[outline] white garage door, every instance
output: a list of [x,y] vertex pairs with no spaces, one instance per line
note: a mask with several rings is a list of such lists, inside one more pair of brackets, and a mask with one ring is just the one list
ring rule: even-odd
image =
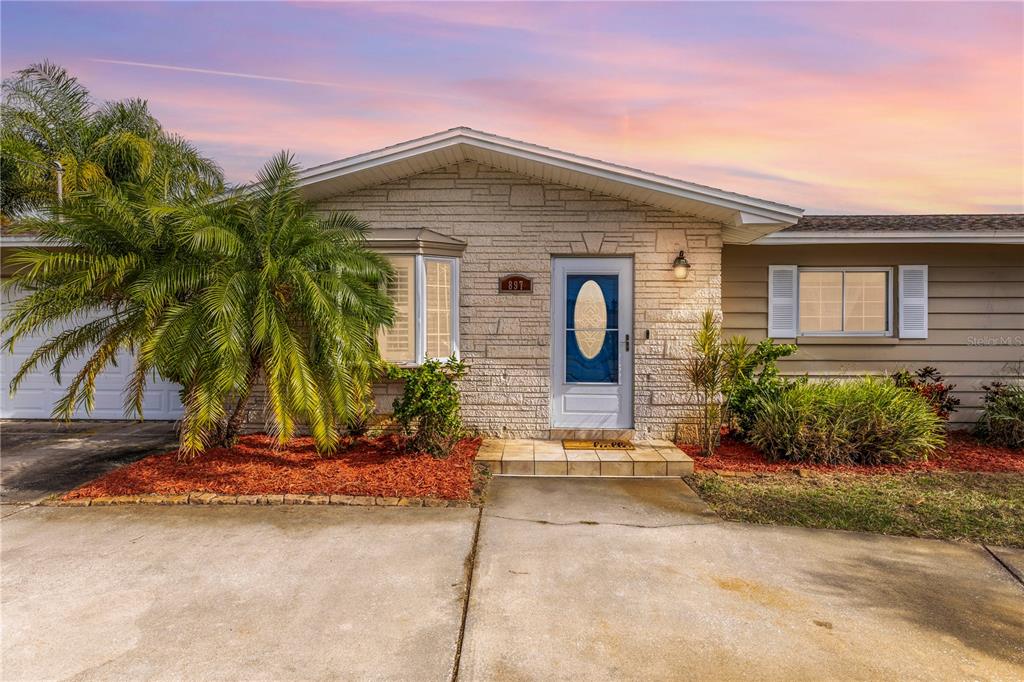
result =
[[[0,389],[0,418],[45,419],[50,417],[54,405],[64,393],[67,385],[84,365],[86,357],[71,359],[65,363],[62,372],[63,387],[56,382],[49,372],[50,368],[43,366],[23,379],[15,396],[9,395],[9,382],[24,361],[38,345],[57,333],[56,329],[51,333],[31,338],[25,337],[16,345],[13,353],[2,353],[2,385]],[[125,354],[116,367],[110,366],[97,377],[94,409],[89,414],[81,407],[74,415],[74,419],[125,419],[122,393],[134,364],[129,356]],[[182,408],[178,395],[179,385],[154,377],[148,382],[144,400],[144,415],[146,419],[171,420],[181,418]]]

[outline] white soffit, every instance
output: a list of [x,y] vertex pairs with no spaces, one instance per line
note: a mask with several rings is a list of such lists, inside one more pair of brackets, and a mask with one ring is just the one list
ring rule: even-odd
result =
[[723,240],[728,243],[747,243],[796,223],[802,214],[802,209],[671,178],[462,127],[304,170],[300,176],[300,186],[308,199],[321,199],[392,181],[467,160],[550,182],[592,191],[688,215],[695,215],[723,224]]

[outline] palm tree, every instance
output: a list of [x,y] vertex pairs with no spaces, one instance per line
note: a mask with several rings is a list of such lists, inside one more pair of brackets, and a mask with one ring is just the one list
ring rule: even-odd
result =
[[[252,391],[262,376],[272,425],[282,444],[293,436],[297,422],[308,426],[320,450],[332,451],[339,438],[338,424],[350,421],[362,407],[361,397],[380,362],[375,339],[379,328],[392,322],[394,309],[384,290],[392,271],[386,259],[366,248],[367,224],[344,212],[318,216],[297,191],[298,167],[287,152],[274,156],[258,174],[256,183],[225,200],[200,208],[182,222],[194,250],[215,257],[208,286],[172,312],[140,352],[140,361],[159,367],[174,366],[186,387],[182,450],[187,454],[201,451],[212,440],[229,444],[239,432]],[[230,413],[223,410],[227,396],[235,398]]]
[[[96,188],[102,184],[140,181],[152,175],[155,168],[175,167],[177,177],[204,184],[220,184],[220,169],[181,139],[166,132],[149,110],[146,101],[138,99],[94,104],[87,89],[61,66],[45,61],[29,66],[3,82],[2,127],[0,131],[3,158],[0,162],[0,210],[6,222],[24,211],[46,207],[55,197],[55,170],[58,163],[63,170],[63,190],[69,195]],[[181,183],[167,187],[170,192],[183,190]]]
[[87,364],[71,383],[54,415],[66,418],[80,405],[91,407],[95,376],[126,349],[134,356],[133,378],[125,390],[126,411],[141,414],[146,378],[154,371],[184,386],[180,455],[189,459],[211,446],[231,443],[244,423],[248,404],[258,383],[264,382],[271,426],[283,443],[294,435],[297,423],[307,424],[320,450],[331,452],[339,439],[338,424],[352,420],[361,405],[359,400],[380,362],[375,339],[379,328],[392,322],[393,308],[383,289],[391,273],[387,260],[365,248],[366,224],[345,213],[319,216],[302,200],[297,187],[297,168],[289,154],[279,153],[262,169],[255,184],[216,198],[168,196],[156,183],[125,183],[87,193],[50,218],[36,218],[31,224],[50,240],[73,246],[71,252],[26,251],[16,257],[13,285],[33,292],[15,305],[2,330],[12,334],[7,349],[21,336],[88,311],[102,316],[51,339],[30,356],[12,382],[13,390],[27,372],[47,363],[58,376],[64,358],[93,348]]
[[[179,303],[200,288],[206,280],[212,258],[187,247],[180,232],[181,215],[199,201],[214,199],[213,188],[195,186],[182,196],[167,195],[162,175],[149,182],[130,182],[117,185],[104,184],[48,211],[23,217],[16,229],[32,232],[49,248],[21,248],[5,260],[14,272],[4,285],[27,294],[7,308],[0,330],[8,353],[21,338],[61,326],[65,329],[37,347],[9,381],[13,393],[29,373],[47,365],[59,384],[66,359],[89,355],[82,369],[72,378],[62,399],[54,406],[53,418],[69,420],[78,407],[92,410],[96,377],[124,351],[134,352],[152,333],[154,327],[170,307]],[[147,374],[137,371],[126,393],[125,415],[143,417],[142,400]]]

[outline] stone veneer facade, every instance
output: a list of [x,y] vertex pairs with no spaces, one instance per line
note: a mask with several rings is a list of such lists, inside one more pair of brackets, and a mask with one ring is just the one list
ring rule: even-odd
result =
[[[545,437],[549,434],[551,273],[552,256],[632,256],[634,263],[634,419],[637,438],[674,438],[679,423],[692,423],[692,394],[682,372],[690,335],[704,309],[721,310],[721,226],[713,222],[530,178],[469,161],[320,201],[318,209],[351,212],[378,228],[428,228],[467,242],[460,266],[460,351],[470,370],[461,385],[465,424],[486,434],[509,437]],[[526,295],[498,294],[498,278],[511,272],[533,277],[534,293]],[[675,280],[670,264],[681,248],[693,266],[688,280]],[[377,393],[381,409],[387,411],[396,387],[381,386]]]

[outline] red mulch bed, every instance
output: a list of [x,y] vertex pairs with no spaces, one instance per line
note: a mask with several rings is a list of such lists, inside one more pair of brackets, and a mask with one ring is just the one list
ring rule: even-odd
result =
[[766,473],[791,472],[796,468],[828,473],[847,473],[880,474],[938,471],[992,472],[999,473],[1024,473],[1024,451],[1010,449],[983,444],[968,434],[953,432],[948,435],[946,447],[934,454],[926,461],[916,461],[898,465],[882,465],[876,466],[854,465],[832,466],[820,464],[789,462],[771,462],[757,449],[747,444],[724,436],[721,445],[712,457],[708,458],[698,455],[696,446],[680,445],[683,450],[693,457],[696,471],[724,471]]
[[273,437],[260,434],[241,437],[233,448],[213,448],[191,462],[178,462],[175,452],[149,456],[70,491],[61,499],[144,494],[149,493],[167,495],[194,492],[208,492],[231,495],[302,494],[416,497],[467,500],[471,495],[474,459],[481,442],[479,438],[461,440],[447,459],[436,459],[427,454],[406,452],[402,447],[402,439],[396,436],[359,439],[329,458],[316,453],[312,438],[296,438],[286,446],[279,446]]

